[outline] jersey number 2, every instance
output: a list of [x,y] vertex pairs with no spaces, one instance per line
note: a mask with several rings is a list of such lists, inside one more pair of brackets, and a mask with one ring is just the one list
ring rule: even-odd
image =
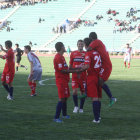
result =
[[96,62],[94,66],[94,68],[99,68],[101,65],[101,60],[100,56],[97,56],[97,54],[94,58],[94,59]]

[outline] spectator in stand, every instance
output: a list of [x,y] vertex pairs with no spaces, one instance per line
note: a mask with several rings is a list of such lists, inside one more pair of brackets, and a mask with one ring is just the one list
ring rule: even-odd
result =
[[33,45],[31,41],[29,41],[29,46],[32,47]]
[[7,26],[7,32],[11,32],[9,31],[11,30],[9,26]]
[[64,23],[63,28],[65,34],[66,32],[66,25]]
[[40,17],[38,22],[41,23],[42,20],[41,19]]
[[63,27],[61,25],[60,27],[60,33],[64,32],[63,31]]
[[111,9],[109,7],[109,11],[108,9],[107,14],[111,14]]
[[59,27],[57,25],[56,29],[56,33],[59,33]]
[[140,33],[140,25],[139,23],[138,29],[138,33]]
[[56,33],[55,28],[53,26],[52,31],[54,33]]
[[113,16],[116,16],[117,12],[114,10],[111,12]]
[[116,33],[116,28],[114,26],[113,33]]

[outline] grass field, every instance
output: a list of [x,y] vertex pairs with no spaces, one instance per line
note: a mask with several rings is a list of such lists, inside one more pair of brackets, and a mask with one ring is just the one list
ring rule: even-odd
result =
[[[90,98],[87,98],[84,108],[84,114],[74,114],[72,113],[74,105],[73,106],[72,95],[68,101],[68,113],[72,118],[68,120],[64,120],[63,124],[58,124],[52,121],[55,113],[56,104],[58,100],[57,89],[55,85],[53,63],[53,57],[40,57],[41,62],[43,67],[43,75],[42,80],[49,78],[50,80],[44,82],[45,85],[43,86],[38,85],[37,90],[38,96],[34,97],[30,97],[30,90],[26,81],[29,73],[29,68],[27,71],[21,68],[20,68],[18,73],[15,74],[14,85],[14,101],[9,101],[6,99],[7,93],[0,84],[0,140],[94,140],[107,140],[131,140],[140,139],[140,59],[133,59],[132,62],[131,68],[129,69],[123,67],[123,59],[112,59],[113,67],[113,71],[109,81],[108,82],[113,94],[119,101],[110,108],[108,106],[109,100],[103,91],[102,107],[101,114],[102,119],[100,124],[96,124],[92,123],[93,117],[91,102]],[[0,59],[0,73],[1,75],[4,65],[4,61]],[[25,64],[29,67],[29,64],[25,56],[20,63]]]

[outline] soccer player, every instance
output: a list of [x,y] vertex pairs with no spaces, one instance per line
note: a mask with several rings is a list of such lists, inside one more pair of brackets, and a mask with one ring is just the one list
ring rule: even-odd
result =
[[[85,100],[85,98],[81,98],[80,101],[80,108],[79,110],[78,104],[78,98],[77,94],[78,90],[79,87],[82,95],[85,93],[86,76],[86,72],[83,72],[78,74],[77,73],[73,73],[72,76],[72,83],[73,95],[73,99],[75,107],[74,108],[73,113],[78,113],[78,110],[80,114],[81,113],[83,113],[83,108]],[[69,68],[71,69],[75,68],[79,68],[84,64],[85,58],[84,60],[85,56],[85,51],[83,51],[84,44],[83,40],[78,40],[77,44],[78,50],[72,52],[70,56],[70,64]]]
[[42,69],[41,64],[39,59],[35,54],[31,52],[31,47],[29,45],[25,45],[27,46],[24,46],[24,51],[27,55],[28,59],[30,63],[30,68],[31,66],[30,71],[30,72],[27,82],[28,80],[28,83],[31,89],[31,93],[30,96],[36,96],[36,81],[40,81],[42,76]]
[[95,32],[91,32],[89,35],[89,38],[93,39],[92,40],[91,44],[88,46],[90,47],[94,50],[98,52],[100,54],[102,63],[102,67],[100,73],[100,78],[99,82],[104,90],[106,94],[107,94],[110,99],[110,103],[109,106],[112,106],[117,100],[117,99],[113,97],[111,92],[108,86],[105,82],[106,81],[107,81],[112,71],[112,64],[108,53],[105,46],[102,42],[102,41],[97,39],[97,34]]
[[93,110],[94,118],[93,122],[96,123],[100,123],[100,114],[101,104],[100,100],[102,96],[102,90],[101,85],[98,84],[99,80],[99,75],[101,68],[101,58],[98,52],[94,50],[90,47],[89,48],[89,44],[93,41],[89,38],[85,38],[84,40],[85,46],[85,50],[86,48],[87,52],[85,56],[85,65],[82,66],[83,71],[84,70],[87,70],[87,95],[89,98],[90,96],[92,100],[92,104]]
[[131,58],[132,46],[131,48],[129,44],[126,44],[126,51],[124,59],[124,64],[126,68],[126,61],[128,61],[128,68],[130,68],[130,64]]
[[16,72],[18,72],[18,67],[22,67],[26,69],[27,71],[27,66],[21,65],[20,64],[22,54],[23,56],[23,51],[19,48],[19,44],[15,44],[16,50]]
[[0,55],[0,58],[5,59],[6,59],[5,67],[4,68],[1,78],[2,84],[5,89],[8,93],[7,99],[9,100],[13,100],[13,83],[12,85],[13,81],[15,72],[15,61],[14,52],[12,48],[12,42],[9,40],[8,39],[5,43],[5,45],[6,51],[2,46],[1,44],[0,47],[1,45],[1,50],[5,52],[6,54],[4,56]]
[[74,70],[70,70],[67,65],[65,59],[63,55],[65,51],[66,51],[63,43],[62,42],[58,42],[55,44],[55,48],[57,52],[57,54],[55,55],[53,63],[54,63],[55,74],[56,84],[58,90],[58,94],[59,100],[56,107],[56,111],[54,119],[55,122],[60,123],[63,121],[60,118],[61,109],[62,111],[63,118],[68,119],[71,117],[67,115],[67,99],[70,95],[69,87],[68,85],[69,81],[70,77],[69,79],[69,74],[70,72],[74,72]]

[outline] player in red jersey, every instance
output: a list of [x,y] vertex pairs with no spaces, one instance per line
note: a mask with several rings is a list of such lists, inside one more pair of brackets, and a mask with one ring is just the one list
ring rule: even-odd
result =
[[107,81],[112,71],[112,64],[108,53],[105,46],[102,41],[97,39],[97,34],[95,32],[91,32],[89,35],[89,38],[93,39],[92,40],[91,44],[89,45],[92,49],[96,51],[100,54],[102,62],[102,67],[100,73],[100,83],[102,87],[110,99],[110,103],[109,106],[112,106],[117,100],[117,99],[113,97],[111,92],[108,86],[105,82],[106,81]]
[[[72,76],[72,83],[73,95],[73,99],[75,107],[74,108],[73,113],[77,113],[79,110],[79,113],[83,113],[83,108],[85,100],[85,98],[81,98],[80,101],[80,110],[78,107],[78,98],[77,94],[78,90],[79,87],[82,95],[85,93],[86,76],[86,72],[83,72],[78,74],[77,73],[73,73]],[[77,44],[78,50],[72,52],[70,56],[70,65],[69,67],[70,69],[79,68],[84,64],[85,58],[85,51],[83,51],[84,44],[83,40],[78,40]]]
[[63,55],[65,51],[65,48],[63,43],[61,42],[57,42],[55,45],[55,46],[57,53],[54,58],[54,66],[55,72],[56,84],[58,91],[59,100],[56,107],[56,112],[54,120],[56,122],[60,123],[63,121],[60,118],[61,109],[62,111],[63,118],[67,119],[71,118],[67,115],[67,99],[70,95],[69,87],[68,85],[70,77],[69,79],[69,73],[72,72],[76,72],[73,70],[69,70],[69,69],[66,63],[65,59]]
[[12,42],[9,40],[5,42],[5,46],[6,50],[4,49],[3,48],[1,44],[0,47],[1,45],[1,50],[5,52],[6,54],[4,56],[0,55],[0,58],[5,59],[6,59],[5,67],[4,68],[1,78],[2,84],[8,93],[7,99],[9,100],[13,100],[13,85],[12,85],[14,77],[15,71],[15,61],[14,52],[12,48]]
[[84,41],[85,45],[85,49],[88,50],[85,56],[85,64],[82,68],[83,70],[87,70],[87,96],[92,98],[92,104],[94,116],[94,118],[93,122],[96,123],[100,123],[100,114],[101,104],[100,99],[102,96],[102,89],[100,85],[98,84],[99,80],[99,75],[101,68],[101,58],[98,52],[94,50],[93,51],[91,47],[89,47],[89,44],[93,41],[89,38],[85,38]]

